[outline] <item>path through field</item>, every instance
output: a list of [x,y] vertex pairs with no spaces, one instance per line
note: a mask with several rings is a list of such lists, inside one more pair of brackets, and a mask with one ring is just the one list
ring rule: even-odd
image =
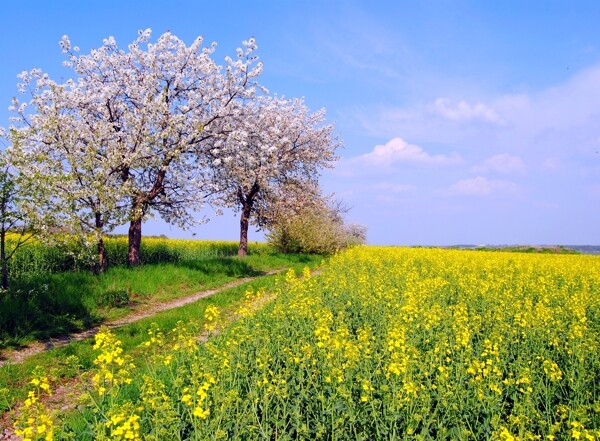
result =
[[[149,305],[142,305],[126,316],[115,320],[105,322],[101,325],[112,329],[132,323],[145,318],[151,317],[160,312],[180,307],[260,278],[284,272],[287,268],[268,271],[259,276],[242,278],[225,284],[217,288],[202,291],[183,297],[166,302]],[[71,342],[83,340],[94,336],[99,330],[101,326],[96,326],[89,329],[76,333],[53,339],[47,342],[38,342],[20,350],[16,350],[4,355],[0,361],[0,367],[7,363],[20,363],[32,356],[46,350],[67,345]],[[81,382],[81,378],[74,378],[54,389],[52,396],[47,397],[45,404],[51,408],[65,410],[72,408],[77,396],[77,385]],[[15,415],[10,412],[6,412],[0,416],[0,441],[15,441],[21,438],[15,436],[12,427]],[[266,298],[258,299],[258,303],[262,304],[272,296],[267,296]],[[200,340],[205,340],[207,336],[203,334],[199,336]],[[321,272],[317,270],[313,274]]]
[[[154,315],[160,312],[180,307],[189,304],[231,288],[236,287],[261,277],[277,274],[287,269],[280,269],[266,272],[259,276],[241,278],[225,284],[217,288],[202,291],[166,302],[149,305],[141,305],[138,309],[134,309],[132,313],[118,319],[102,323],[102,325],[112,329],[129,324]],[[34,355],[53,348],[65,346],[71,342],[83,340],[87,338],[92,337],[98,332],[100,326],[96,326],[83,331],[51,339],[45,342],[35,342],[22,349],[17,350],[7,351],[0,357],[0,367],[8,363],[17,364]]]

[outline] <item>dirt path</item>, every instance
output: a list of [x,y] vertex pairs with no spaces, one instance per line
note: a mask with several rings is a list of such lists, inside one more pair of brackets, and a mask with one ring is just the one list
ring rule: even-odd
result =
[[[160,312],[180,307],[189,304],[231,288],[239,286],[251,281],[259,278],[284,272],[287,269],[279,269],[266,272],[262,275],[254,277],[247,277],[235,280],[213,289],[198,292],[191,295],[171,300],[166,302],[149,305],[141,305],[130,314],[124,317],[102,323],[101,326],[105,326],[111,329],[129,324],[154,315]],[[45,342],[35,342],[22,349],[4,352],[0,359],[0,367],[8,363],[17,364],[38,353],[58,347],[61,347],[75,341],[80,341],[93,336],[98,332],[100,326],[96,326],[83,331],[51,339]]]

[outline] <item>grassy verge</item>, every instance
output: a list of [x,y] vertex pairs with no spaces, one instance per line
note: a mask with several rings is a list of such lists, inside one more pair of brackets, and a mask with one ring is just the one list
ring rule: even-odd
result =
[[268,271],[296,264],[308,264],[317,258],[300,255],[258,254],[244,258],[209,256],[205,258],[174,263],[162,263],[146,265],[137,268],[115,267],[98,277],[86,272],[66,272],[21,280],[14,283],[11,291],[0,293],[0,348],[18,348],[32,341],[45,340],[51,337],[88,328],[108,320],[125,316],[135,309],[154,303],[166,301],[218,286],[239,278],[258,276]]
[[[58,384],[64,383],[92,368],[95,355],[92,350],[93,338],[82,341],[75,342],[63,347],[49,350],[31,357],[20,364],[0,366],[0,413],[13,408],[17,402],[22,401],[27,395],[28,383],[34,370],[38,366]],[[213,305],[224,311],[232,311],[239,305],[248,289],[256,291],[261,289],[272,290],[278,276],[273,275],[259,278],[234,288],[226,290],[188,305],[159,313],[154,316],[112,330],[122,343],[124,351],[133,357],[134,363],[138,366],[144,366],[143,360],[147,358],[140,344],[148,339],[148,331],[155,326],[163,330],[171,330],[179,322],[195,322],[200,330],[205,321],[204,312],[209,305]],[[314,268],[322,262],[322,256],[278,255],[249,257],[244,260],[255,271],[249,274],[241,273],[236,276],[255,275],[273,268],[289,267],[299,273],[305,267]],[[205,288],[219,286],[235,275],[225,278],[214,278],[206,282]],[[164,267],[160,266],[152,271],[146,266],[134,272],[150,275],[164,271]],[[163,280],[163,274],[155,276]],[[175,298],[172,293],[167,298]],[[161,286],[160,291],[166,291]],[[182,296],[186,293],[179,291]],[[199,291],[195,288],[190,291]]]

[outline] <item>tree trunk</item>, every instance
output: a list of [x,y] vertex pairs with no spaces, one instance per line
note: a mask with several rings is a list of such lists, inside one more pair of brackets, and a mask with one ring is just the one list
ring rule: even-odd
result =
[[107,268],[107,256],[105,246],[101,236],[98,240],[97,246],[98,254],[97,258],[98,258],[96,269],[96,273],[102,273],[106,272]]
[[137,218],[137,217],[131,220],[129,228],[128,237],[129,241],[128,254],[128,258],[127,262],[128,266],[138,266],[141,262],[140,258],[140,254],[142,231],[142,217]]
[[252,203],[247,201],[243,205],[240,220],[240,242],[238,252],[238,256],[243,257],[247,255],[248,241],[248,235],[249,221],[251,213],[252,207]]
[[260,186],[256,180],[247,194],[244,194],[242,187],[238,187],[238,199],[242,206],[242,210],[240,220],[240,242],[238,252],[238,256],[243,257],[247,255],[248,241],[248,234],[249,222],[254,202],[256,197],[260,190]]
[[97,245],[97,249],[98,253],[97,258],[97,262],[94,271],[96,274],[103,273],[107,270],[107,256],[105,246],[103,241],[102,234],[104,223],[101,213],[96,212],[95,217],[95,225],[99,234]]
[[5,240],[6,242],[6,230],[4,224],[2,224],[0,235],[0,255],[1,267],[2,277],[1,275],[2,282],[1,280],[2,289],[8,289],[9,285],[8,268],[8,263],[6,257]]

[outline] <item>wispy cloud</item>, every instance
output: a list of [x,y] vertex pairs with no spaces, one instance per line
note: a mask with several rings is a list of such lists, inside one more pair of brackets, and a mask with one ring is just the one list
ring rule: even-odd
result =
[[559,168],[560,168],[560,159],[553,157],[549,158],[546,158],[542,163],[543,168],[550,170],[555,170]]
[[589,187],[590,194],[596,198],[600,198],[600,184],[596,184]]
[[473,139],[472,144],[481,144],[481,140],[491,133],[506,130],[508,123],[492,105],[479,102],[472,103],[462,100],[455,104],[445,98],[439,98],[432,102],[405,107],[400,107],[387,104],[366,108],[356,108],[344,113],[345,117],[353,119],[355,124],[371,135],[381,137],[395,137],[400,136],[406,139],[414,140],[420,143],[426,142],[445,143],[459,142],[463,143],[467,139]]
[[355,109],[347,112],[352,114],[355,123],[372,136],[401,137],[425,144],[430,142],[467,145],[471,148],[482,146],[488,149],[499,147],[490,143],[506,143],[502,149],[511,154],[520,149],[530,151],[545,152],[547,156],[563,151],[571,156],[574,148],[587,151],[598,146],[600,115],[600,63],[579,72],[561,83],[538,91],[521,93],[501,93],[484,100],[465,97],[451,100],[443,95],[427,102],[417,102],[404,106],[395,106],[389,102]]
[[533,200],[533,206],[547,210],[555,210],[560,208],[560,206],[557,202],[539,201],[535,200],[534,202]]
[[[312,39],[310,46],[303,41],[304,51],[312,59],[322,60],[322,64],[329,66],[336,77],[345,76],[369,78],[373,81],[392,81],[396,82],[406,76],[406,62],[414,56],[396,29],[391,29],[381,25],[380,20],[374,17],[362,8],[346,4],[341,4],[336,8],[338,15],[334,20],[318,18],[312,23],[312,32],[307,38]],[[314,51],[313,47],[318,47],[319,51]]]
[[519,188],[515,183],[502,180],[490,180],[481,176],[476,176],[478,177],[458,181],[448,189],[447,194],[454,195],[488,196],[492,194],[496,194],[500,193],[505,194],[513,194],[518,192]]
[[503,174],[522,173],[525,171],[525,165],[523,161],[520,157],[504,153],[492,156],[484,160],[483,162],[472,167],[471,171],[478,174],[494,172]]
[[600,65],[596,65],[578,72],[564,82],[535,93],[526,94],[504,95],[497,98],[494,105],[508,121],[514,127],[525,132],[534,133],[547,129],[558,130],[581,128],[591,123],[600,110]]
[[380,182],[372,186],[373,190],[380,191],[397,194],[413,192],[416,188],[416,185],[407,184],[403,184],[387,182]]

